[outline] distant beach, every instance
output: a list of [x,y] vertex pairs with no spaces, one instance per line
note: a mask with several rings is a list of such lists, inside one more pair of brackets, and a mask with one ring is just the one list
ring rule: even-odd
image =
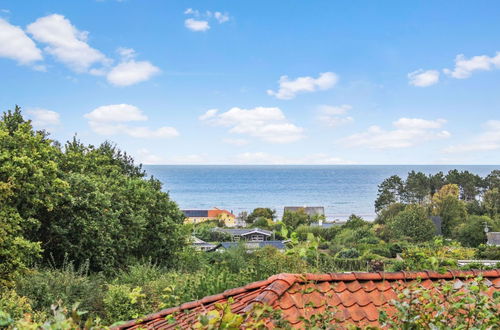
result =
[[163,183],[165,191],[169,191],[172,198],[184,209],[203,209],[215,206],[230,210],[237,214],[243,211],[250,211],[257,207],[269,207],[277,210],[278,217],[282,214],[284,206],[324,206],[327,220],[343,220],[353,213],[369,220],[374,219],[375,213],[373,204],[377,194],[377,186],[386,178],[392,175],[398,175],[405,178],[407,173],[412,170],[428,173],[446,172],[452,169],[465,170],[484,176],[500,166],[491,165],[476,165],[363,165],[299,166],[243,166],[223,165],[219,166],[177,165],[145,165],[145,170]]

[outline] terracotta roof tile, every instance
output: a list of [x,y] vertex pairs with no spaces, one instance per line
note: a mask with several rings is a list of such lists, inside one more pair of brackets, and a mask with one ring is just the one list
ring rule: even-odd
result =
[[[500,290],[500,270],[490,270],[486,271],[450,271],[442,274],[430,271],[413,272],[375,273],[292,274],[280,274],[273,276],[266,280],[255,282],[239,288],[227,290],[220,294],[209,296],[197,301],[185,303],[178,307],[167,309],[121,325],[114,329],[156,329],[191,328],[193,324],[197,322],[199,315],[214,309],[216,303],[226,303],[230,297],[233,301],[231,307],[233,312],[240,313],[251,310],[254,303],[263,303],[281,311],[284,318],[297,328],[304,327],[303,318],[308,318],[312,315],[325,313],[327,309],[333,311],[341,323],[346,322],[353,322],[360,326],[379,326],[378,320],[380,311],[384,310],[390,315],[395,312],[393,307],[388,303],[393,299],[397,299],[397,290],[402,289],[413,283],[419,283],[423,287],[431,289],[436,282],[453,281],[455,287],[459,288],[469,278],[480,274],[489,281],[489,293]],[[173,315],[175,320],[174,324],[164,319],[168,315]]]

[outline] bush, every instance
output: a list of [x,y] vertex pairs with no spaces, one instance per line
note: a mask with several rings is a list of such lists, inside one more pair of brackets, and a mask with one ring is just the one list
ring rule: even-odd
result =
[[353,259],[354,258],[358,258],[360,255],[359,251],[357,249],[353,248],[348,248],[350,249],[343,249],[335,256],[338,258],[349,258]]
[[126,320],[133,319],[150,312],[150,309],[146,303],[146,296],[140,287],[133,287],[123,284],[121,285],[109,285],[103,301],[106,312],[106,321],[110,324],[118,320]]
[[16,284],[16,290],[19,295],[30,299],[33,310],[42,312],[48,314],[51,312],[51,305],[57,302],[67,306],[72,306],[78,302],[84,311],[91,311],[97,314],[102,314],[102,296],[104,289],[104,278],[98,275],[89,276],[87,267],[83,266],[76,270],[72,263],[65,263],[62,269],[48,268],[41,268],[35,269],[30,273],[17,279]]
[[434,235],[436,230],[434,224],[430,219],[425,208],[418,205],[414,204],[408,206],[405,210],[401,212],[389,223],[390,234],[391,238],[400,239],[408,238],[415,242],[422,242],[430,240]]

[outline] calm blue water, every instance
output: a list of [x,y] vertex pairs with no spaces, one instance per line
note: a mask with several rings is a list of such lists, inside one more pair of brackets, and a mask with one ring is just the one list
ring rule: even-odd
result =
[[394,174],[405,177],[410,170],[421,171],[428,174],[440,171],[446,172],[451,169],[466,170],[484,176],[500,166],[454,166],[450,165],[436,166],[399,165],[361,166],[205,166],[144,165],[147,172],[163,182],[165,191],[169,191],[171,196],[182,209],[199,209],[217,207],[231,210],[237,214],[242,211],[250,211],[257,207],[269,207],[277,210],[278,215],[282,214],[284,206],[324,206],[327,219],[344,219],[353,213],[362,216],[366,219],[373,219],[375,215],[373,204],[377,194],[377,185],[386,178]]

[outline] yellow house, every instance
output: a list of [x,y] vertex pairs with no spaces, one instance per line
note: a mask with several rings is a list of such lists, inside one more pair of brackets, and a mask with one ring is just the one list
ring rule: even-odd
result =
[[236,226],[236,216],[232,212],[214,207],[213,209],[209,210],[183,210],[185,217],[185,223],[195,223],[193,224],[199,223],[210,220],[222,220],[226,227],[232,227]]

